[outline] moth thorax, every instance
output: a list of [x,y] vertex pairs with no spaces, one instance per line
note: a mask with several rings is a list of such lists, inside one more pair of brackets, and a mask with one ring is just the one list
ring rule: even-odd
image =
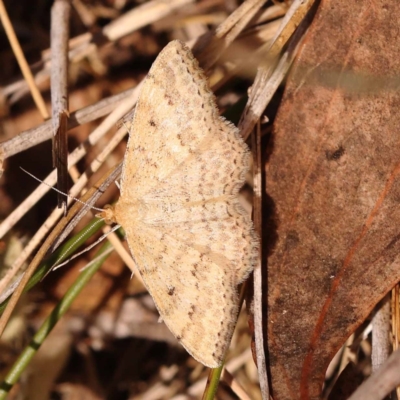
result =
[[141,206],[141,203],[136,200],[131,200],[127,201],[121,198],[116,204],[114,208],[114,218],[117,223],[123,226],[127,226],[127,224],[132,225],[139,217],[140,213],[144,211]]

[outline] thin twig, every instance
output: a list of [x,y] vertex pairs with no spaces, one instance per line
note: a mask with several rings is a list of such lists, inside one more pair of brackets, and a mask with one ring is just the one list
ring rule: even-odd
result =
[[390,312],[390,300],[388,295],[380,302],[380,308],[376,312],[372,320],[372,350],[371,357],[372,371],[375,372],[381,367],[388,358],[390,354],[391,345],[390,341],[391,335]]
[[[51,10],[51,52],[52,56],[51,73],[51,92],[52,114],[53,136],[53,166],[57,171],[57,187],[62,193],[67,193],[68,189],[68,135],[67,130],[69,114],[68,95],[68,56],[69,22],[71,5],[69,0],[55,0]],[[58,208],[64,208],[64,215],[66,214],[67,206],[66,198],[62,194],[58,193],[57,197]]]
[[[392,337],[392,352],[396,351],[399,347],[400,319],[400,313],[399,290],[399,284],[396,284],[394,288],[392,289],[391,294],[391,315]],[[400,398],[400,386],[397,386],[396,391],[397,397]]]
[[253,209],[253,217],[255,229],[259,237],[259,257],[253,273],[254,294],[253,305],[255,340],[257,367],[260,385],[261,394],[263,400],[269,400],[269,388],[268,379],[265,356],[263,328],[263,310],[262,306],[263,300],[263,290],[262,292],[263,283],[262,264],[262,196],[261,151],[261,136],[260,123],[252,136],[252,145],[254,169],[254,185],[253,190],[254,194]]

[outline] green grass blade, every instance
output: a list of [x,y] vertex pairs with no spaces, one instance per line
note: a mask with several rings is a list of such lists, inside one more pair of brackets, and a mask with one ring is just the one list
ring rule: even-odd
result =
[[5,400],[8,393],[12,387],[18,380],[25,369],[53,328],[59,320],[69,308],[77,296],[100,267],[109,254],[110,249],[112,249],[112,245],[110,243],[106,242],[99,251],[100,258],[93,262],[94,263],[80,273],[76,280],[49,316],[44,322],[33,338],[28,346],[24,350],[20,356],[16,361],[4,380],[0,385],[0,400]]

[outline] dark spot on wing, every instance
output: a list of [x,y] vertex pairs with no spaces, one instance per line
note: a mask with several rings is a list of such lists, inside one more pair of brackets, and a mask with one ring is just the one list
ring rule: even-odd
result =
[[175,287],[169,287],[168,290],[168,295],[172,296],[173,295],[175,291]]

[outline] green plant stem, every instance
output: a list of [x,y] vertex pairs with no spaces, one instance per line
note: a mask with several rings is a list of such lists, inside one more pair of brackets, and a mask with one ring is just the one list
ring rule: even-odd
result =
[[[105,224],[103,220],[96,218],[94,218],[84,229],[58,248],[54,254],[41,264],[41,266],[37,269],[25,288],[24,292],[28,291],[43,279],[48,274],[55,263],[61,263],[74,253],[78,248],[84,244],[87,239],[102,228]],[[0,313],[2,313],[6,306],[9,298],[8,298],[0,304]]]
[[207,386],[205,390],[203,395],[202,400],[213,400],[217,391],[222,371],[224,367],[224,363],[220,367],[216,368],[210,370],[207,383]]
[[81,272],[76,280],[49,316],[44,322],[33,338],[29,345],[25,349],[16,361],[4,380],[0,385],[0,400],[5,400],[8,393],[12,387],[18,380],[25,369],[42,344],[58,321],[65,313],[69,308],[77,296],[99,268],[109,254],[109,249],[112,249],[112,245],[106,242],[99,251],[99,255],[103,255],[87,268]]

